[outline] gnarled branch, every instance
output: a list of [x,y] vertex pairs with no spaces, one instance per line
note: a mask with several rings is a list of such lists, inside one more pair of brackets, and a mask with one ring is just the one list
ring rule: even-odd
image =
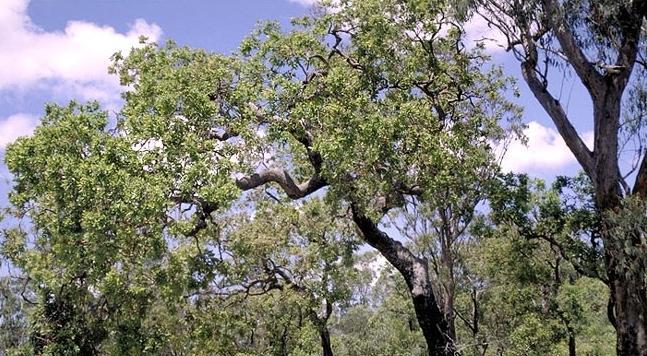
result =
[[287,171],[283,169],[270,169],[259,173],[255,173],[249,176],[237,179],[236,184],[240,190],[250,190],[268,183],[277,183],[291,199],[300,199],[326,186],[327,184],[324,179],[320,177],[318,173],[315,173],[308,181],[301,183],[296,183]]

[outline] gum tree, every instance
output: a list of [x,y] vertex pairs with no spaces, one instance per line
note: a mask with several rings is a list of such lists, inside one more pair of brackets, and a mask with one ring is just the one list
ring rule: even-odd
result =
[[[630,232],[624,227],[616,224],[622,216],[645,210],[644,202],[647,195],[647,156],[644,149],[645,81],[645,17],[647,13],[647,3],[641,0],[612,1],[558,0],[513,1],[476,1],[479,11],[487,22],[506,37],[504,45],[519,60],[523,77],[534,96],[551,118],[563,139],[593,184],[596,205],[602,220],[602,238],[604,247],[610,299],[613,311],[609,316],[617,331],[617,352],[621,355],[647,355],[647,290],[645,282],[645,231],[639,228]],[[590,97],[592,116],[588,118],[594,132],[593,148],[589,149],[575,127],[578,116],[569,114],[555,92],[556,84],[565,73],[558,69],[574,73]],[[633,178],[633,186],[627,182]]]

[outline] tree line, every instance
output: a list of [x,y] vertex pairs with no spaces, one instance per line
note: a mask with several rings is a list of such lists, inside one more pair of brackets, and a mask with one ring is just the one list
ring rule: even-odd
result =
[[[645,250],[647,175],[645,148],[645,20],[647,4],[643,1],[530,0],[451,2],[435,0],[323,1],[312,15],[293,20],[287,29],[271,21],[258,26],[230,56],[176,45],[147,43],[127,54],[115,53],[110,70],[124,86],[122,107],[114,119],[96,103],[49,104],[33,136],[17,140],[6,149],[5,161],[14,178],[9,207],[4,212],[1,254],[11,272],[0,284],[0,341],[8,354],[322,355],[471,355],[590,354],[647,355],[647,291]],[[501,172],[500,162],[508,143],[523,138],[522,108],[515,104],[516,82],[490,61],[482,43],[474,45],[465,41],[465,25],[479,18],[505,39],[501,45],[519,61],[522,79],[553,122],[583,170],[577,177],[560,176],[549,184],[527,175]],[[552,89],[567,75],[573,75],[591,96],[592,118],[569,115]],[[593,148],[587,147],[574,125],[588,120],[594,127]]]

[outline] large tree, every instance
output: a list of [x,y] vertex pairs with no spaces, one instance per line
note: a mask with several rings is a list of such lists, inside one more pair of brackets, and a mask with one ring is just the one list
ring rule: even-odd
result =
[[[439,187],[448,192],[447,199],[454,199],[469,182],[481,180],[495,166],[490,146],[503,136],[497,122],[510,113],[510,106],[499,96],[506,83],[497,71],[483,72],[484,57],[476,50],[468,50],[460,43],[461,32],[446,13],[447,5],[440,2],[367,1],[359,3],[343,1],[316,17],[297,20],[291,32],[283,33],[276,24],[267,24],[241,44],[241,58],[227,58],[181,48],[149,46],[131,53],[126,60],[117,59],[115,68],[124,83],[135,88],[125,94],[122,130],[141,142],[154,142],[161,147],[153,151],[151,161],[181,173],[195,165],[200,183],[215,190],[230,186],[232,181],[209,176],[240,172],[234,184],[244,191],[274,183],[291,199],[302,199],[326,187],[328,199],[348,206],[353,219],[367,243],[378,250],[405,278],[431,354],[454,353],[450,330],[434,296],[427,263],[379,227],[380,216],[402,204],[404,194],[424,198]],[[195,188],[176,185],[176,196],[195,200]],[[193,145],[204,151],[187,158],[183,148]],[[207,202],[217,197],[199,197]]]
[[473,231],[480,241],[475,246],[475,255],[471,256],[469,265],[484,282],[481,310],[485,310],[481,323],[483,336],[490,341],[489,346],[515,354],[528,354],[531,349],[533,353],[547,354],[608,353],[612,348],[608,343],[615,336],[606,318],[607,310],[603,256],[598,229],[599,221],[595,210],[589,179],[582,175],[575,178],[558,177],[549,188],[540,180],[532,180],[524,175],[509,174],[502,177],[501,184],[494,185],[489,195],[491,211],[479,221]]
[[[477,6],[484,19],[503,34],[507,40],[504,44],[520,61],[523,77],[534,96],[551,118],[565,142],[593,184],[596,204],[601,218],[601,231],[606,261],[606,271],[613,310],[609,316],[617,331],[617,353],[623,355],[647,355],[647,299],[644,230],[637,226],[633,229],[624,228],[616,218],[630,213],[644,221],[647,192],[647,156],[644,149],[645,81],[645,47],[646,39],[644,24],[647,13],[647,2],[642,0],[602,1],[575,0],[495,1],[478,1]],[[590,97],[592,114],[589,120],[594,132],[593,149],[588,148],[575,126],[586,119],[574,113],[569,114],[553,90],[566,74],[562,70],[574,73]],[[626,182],[632,175],[636,177],[633,187]],[[622,165],[623,157],[630,163]]]

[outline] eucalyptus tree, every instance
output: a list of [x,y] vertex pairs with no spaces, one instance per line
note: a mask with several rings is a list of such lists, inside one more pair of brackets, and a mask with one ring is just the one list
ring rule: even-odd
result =
[[[425,340],[416,321],[416,316],[406,283],[398,271],[388,264],[380,262],[382,258],[375,259],[371,258],[373,262],[371,270],[376,273],[368,282],[370,286],[370,296],[347,307],[333,320],[331,327],[337,346],[338,355],[358,355],[362,354],[379,355],[415,355],[419,356],[427,354]],[[359,283],[367,283],[361,279]],[[368,255],[375,256],[375,252]]]
[[[647,13],[647,4],[643,0],[602,1],[568,0],[516,1],[480,1],[475,2],[486,21],[506,37],[504,45],[519,60],[523,77],[534,96],[551,118],[565,142],[594,185],[595,204],[604,218],[602,232],[610,297],[613,308],[610,319],[617,329],[617,353],[623,355],[647,355],[647,299],[644,231],[640,229],[630,231],[617,225],[618,217],[642,211],[644,220],[644,202],[647,195],[647,156],[644,149],[645,129],[644,123],[645,107],[645,17]],[[555,91],[564,74],[556,68],[574,72],[590,97],[592,114],[589,120],[594,132],[593,149],[588,147],[576,129],[576,115],[568,113]],[[635,175],[633,186],[626,182]],[[629,164],[622,164],[624,156]]]
[[94,105],[48,106],[44,120],[33,137],[20,140],[7,149],[7,162],[16,182],[11,199],[18,215],[26,215],[34,222],[29,231],[6,240],[4,250],[14,263],[47,289],[42,295],[47,301],[84,304],[88,319],[69,319],[87,327],[56,330],[43,327],[47,347],[89,335],[88,352],[97,352],[103,339],[121,337],[125,344],[141,348],[142,317],[156,297],[175,300],[186,291],[187,278],[216,272],[223,265],[198,243],[201,234],[217,233],[216,215],[228,211],[241,192],[263,187],[294,200],[323,194],[327,203],[347,211],[366,243],[378,250],[405,280],[430,355],[456,353],[450,329],[432,288],[427,261],[416,255],[379,225],[385,213],[403,204],[405,195],[432,200],[437,189],[448,193],[446,199],[457,199],[468,182],[478,181],[497,167],[491,149],[505,135],[499,120],[516,118],[517,112],[501,97],[509,82],[495,69],[485,72],[486,59],[478,48],[469,50],[461,42],[462,29],[452,19],[448,4],[441,1],[332,1],[315,16],[295,20],[288,32],[271,22],[262,26],[240,44],[240,53],[228,56],[176,46],[148,44],[125,57],[116,53],[112,69],[126,88],[117,126],[109,129],[107,115]]
[[27,317],[29,305],[22,297],[29,293],[25,281],[11,276],[0,277],[0,349],[7,350],[17,348],[25,344],[29,335],[28,330]]

